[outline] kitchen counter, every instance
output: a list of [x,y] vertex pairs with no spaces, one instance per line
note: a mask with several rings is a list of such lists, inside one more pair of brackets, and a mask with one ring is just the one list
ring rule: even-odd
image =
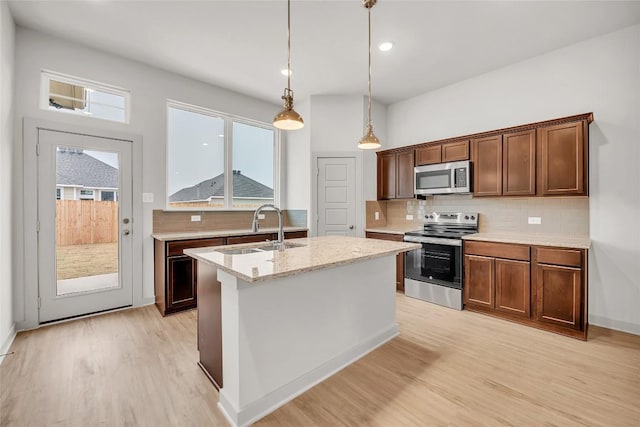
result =
[[284,251],[266,251],[235,255],[224,254],[216,250],[220,249],[249,248],[260,247],[263,243],[253,244],[230,245],[222,247],[217,247],[186,249],[184,253],[198,260],[212,264],[218,268],[250,283],[295,275],[320,269],[329,268],[344,264],[397,254],[406,251],[419,248],[419,244],[340,236],[325,236],[309,238],[286,240],[303,246],[289,248]]
[[[273,228],[269,227],[270,228],[261,228],[256,234],[250,229],[252,228],[231,230],[216,230],[192,232],[157,233],[152,234],[152,237],[161,241],[172,241],[219,237],[238,236],[244,235],[259,234],[278,233],[278,227]],[[308,231],[307,227],[284,227],[284,232]]]
[[420,230],[423,226],[410,224],[411,225],[404,225],[386,226],[366,228],[365,232],[371,232],[382,233],[403,235],[407,232],[411,231]]
[[[399,334],[395,305],[396,291],[395,276],[396,254],[419,247],[417,244],[342,236],[324,236],[289,240],[285,242],[305,245],[279,251],[264,251],[233,255],[217,252],[216,247],[189,249],[183,251],[197,260],[198,290],[198,337],[200,365],[212,381],[220,387],[218,406],[233,426],[248,426]],[[261,244],[225,245],[217,249],[252,248]]]
[[490,233],[482,232],[479,233],[463,236],[464,240],[510,243],[541,246],[547,246],[562,247],[582,249],[589,249],[591,242],[589,237],[567,236],[530,234],[522,233]]

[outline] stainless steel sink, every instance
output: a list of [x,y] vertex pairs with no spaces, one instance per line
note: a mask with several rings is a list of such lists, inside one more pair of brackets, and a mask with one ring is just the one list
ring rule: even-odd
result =
[[[276,242],[270,242],[259,246],[253,247],[222,249],[216,251],[228,255],[238,255],[254,253],[267,251],[271,251],[278,250],[278,246]],[[284,250],[292,248],[305,246],[304,244],[296,243],[284,242]]]
[[232,249],[226,249],[218,250],[216,251],[224,254],[233,255],[247,254],[251,253],[262,252],[262,250],[257,248],[236,248]]
[[[264,245],[258,247],[262,250],[265,251],[269,251],[278,250],[278,246],[276,242],[275,242]],[[284,244],[284,250],[298,247],[307,246],[303,244],[286,242]]]

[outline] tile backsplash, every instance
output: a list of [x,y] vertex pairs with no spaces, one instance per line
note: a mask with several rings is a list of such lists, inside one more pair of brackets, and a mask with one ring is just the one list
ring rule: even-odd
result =
[[[413,199],[409,200],[367,201],[367,228],[390,226],[406,227],[412,225],[421,228],[425,213],[434,211],[453,212],[479,212],[479,232],[525,232],[531,234],[555,234],[569,236],[589,236],[589,197],[560,197],[474,198],[470,195],[431,196],[425,200]],[[541,217],[541,224],[528,224],[528,217]],[[380,212],[379,221],[374,219],[374,211]],[[407,220],[406,215],[413,215],[413,220]]]

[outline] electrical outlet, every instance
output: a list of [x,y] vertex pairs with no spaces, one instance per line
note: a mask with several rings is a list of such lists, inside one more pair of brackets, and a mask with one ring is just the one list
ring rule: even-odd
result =
[[191,221],[193,222],[197,222],[201,221],[201,215],[191,215]]
[[374,216],[375,220],[379,220],[380,218],[379,212],[376,211],[374,214]]
[[409,214],[406,215],[406,220],[413,220],[413,215]]
[[142,199],[143,203],[153,203],[154,201],[154,194],[152,193],[142,193]]
[[541,224],[541,217],[528,217],[528,224],[532,224],[539,225]]
[[263,213],[259,214],[258,215],[258,219],[265,219],[265,214],[261,214]]

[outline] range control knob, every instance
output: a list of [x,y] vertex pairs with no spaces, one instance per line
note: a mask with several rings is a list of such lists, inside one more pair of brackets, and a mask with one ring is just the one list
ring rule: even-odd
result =
[[467,214],[465,217],[465,220],[469,220],[469,216]]
[[475,216],[471,216],[471,220],[475,220]]
[[429,218],[432,219],[434,218],[433,215],[429,215]]

